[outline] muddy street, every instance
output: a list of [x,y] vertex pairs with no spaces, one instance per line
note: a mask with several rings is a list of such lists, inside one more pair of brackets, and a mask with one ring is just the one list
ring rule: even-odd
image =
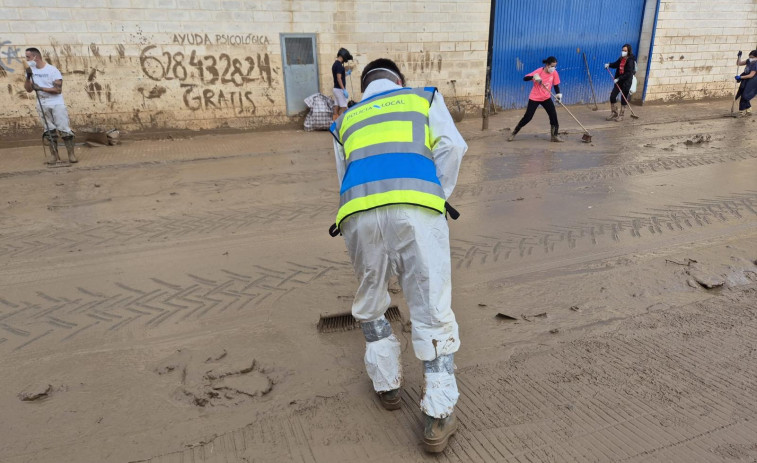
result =
[[[319,316],[349,310],[357,283],[342,239],[327,235],[339,202],[331,135],[294,130],[130,142],[115,147],[77,148],[80,164],[67,169],[44,169],[39,146],[0,150],[0,224],[0,459],[4,462],[273,462],[432,461],[421,449],[421,364],[413,355],[403,294],[393,286],[392,293],[403,319],[392,323],[403,348],[404,385],[401,411],[383,411],[363,367],[364,338],[359,330],[318,333]],[[450,227],[453,273],[453,304],[463,344],[455,359],[461,396],[457,411],[461,428],[440,458],[444,461],[520,462],[595,461],[753,461],[757,460],[757,139],[755,118],[725,119],[729,102],[717,101],[637,108],[638,121],[606,122],[607,111],[570,107],[592,134],[591,144],[581,143],[581,129],[562,113],[565,143],[549,143],[548,122],[542,110],[511,144],[504,140],[523,112],[508,111],[492,116],[488,132],[470,115],[458,126],[469,146],[451,202],[462,214]]]

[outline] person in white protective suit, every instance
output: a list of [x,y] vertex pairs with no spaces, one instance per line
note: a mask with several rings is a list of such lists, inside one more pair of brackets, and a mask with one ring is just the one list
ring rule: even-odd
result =
[[459,395],[455,379],[453,358],[460,345],[457,322],[451,307],[451,269],[448,225],[445,217],[446,199],[452,194],[467,145],[456,128],[442,96],[435,87],[415,88],[403,87],[405,79],[395,63],[387,59],[377,59],[366,66],[361,77],[362,100],[351,108],[332,124],[337,172],[340,185],[340,208],[331,231],[333,237],[340,232],[344,237],[359,284],[352,309],[353,316],[359,321],[366,340],[365,364],[369,376],[383,406],[390,410],[399,409],[401,379],[400,344],[384,314],[390,305],[388,282],[391,275],[397,276],[409,306],[414,353],[424,364],[424,385],[420,407],[425,415],[424,448],[433,453],[442,452],[458,427],[453,411]]

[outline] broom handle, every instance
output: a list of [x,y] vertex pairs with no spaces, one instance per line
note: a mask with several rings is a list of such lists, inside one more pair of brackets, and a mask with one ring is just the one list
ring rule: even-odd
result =
[[[589,132],[578,120],[562,102],[556,98],[555,98],[558,103],[563,107],[586,133],[590,133]],[[551,96],[555,96],[550,89],[548,89],[544,83],[540,81],[539,81],[543,88],[549,92]]]

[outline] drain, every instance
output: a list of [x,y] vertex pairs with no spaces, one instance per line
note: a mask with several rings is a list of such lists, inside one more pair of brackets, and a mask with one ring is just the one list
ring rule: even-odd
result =
[[[340,332],[353,330],[359,327],[359,322],[354,318],[350,312],[343,312],[335,314],[322,314],[317,324],[317,328],[320,333]],[[397,306],[390,306],[385,313],[385,317],[391,322],[396,321],[402,322],[402,315]]]

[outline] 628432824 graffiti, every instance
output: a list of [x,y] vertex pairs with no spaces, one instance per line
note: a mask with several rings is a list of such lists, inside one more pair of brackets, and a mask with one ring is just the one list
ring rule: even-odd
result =
[[[140,55],[140,66],[145,76],[155,81],[170,80],[177,80],[183,83],[188,80],[199,80],[199,84],[229,84],[240,87],[246,83],[262,80],[270,87],[273,81],[269,55],[257,53],[257,61],[251,55],[243,58],[233,58],[227,53],[201,56],[193,49],[188,57],[181,51],[176,52],[162,51],[155,45],[144,47]],[[257,66],[257,75],[253,74]]]

